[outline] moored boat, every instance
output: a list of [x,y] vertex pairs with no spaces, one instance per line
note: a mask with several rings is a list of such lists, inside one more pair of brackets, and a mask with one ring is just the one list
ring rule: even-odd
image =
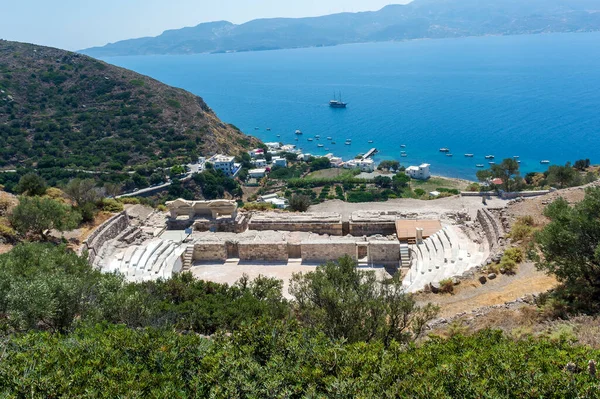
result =
[[440,152],[445,153],[449,153],[450,151],[450,149],[443,147],[444,148],[440,148],[439,151]]
[[489,155],[485,156],[485,159],[493,159],[496,157],[493,155]]
[[295,133],[297,135],[302,135],[303,134],[300,130],[296,130]]
[[550,164],[550,161],[548,160],[543,160],[539,162],[542,164]]
[[464,153],[465,157],[469,157],[470,158],[474,157],[474,154],[468,153],[466,153],[465,155]]
[[486,166],[483,164],[477,164],[476,167],[479,168],[483,168]]

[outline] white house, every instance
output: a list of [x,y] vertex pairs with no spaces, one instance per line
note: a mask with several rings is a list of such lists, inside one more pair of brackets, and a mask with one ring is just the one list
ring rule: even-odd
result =
[[331,166],[337,168],[341,167],[343,163],[343,161],[341,157],[331,157],[330,160]]
[[263,202],[270,203],[274,205],[278,208],[280,209],[284,209],[288,207],[288,200],[284,198],[278,196],[278,194],[270,194],[268,195],[264,195],[259,198],[259,202]]
[[216,154],[207,161],[208,162],[212,163],[215,170],[220,170],[228,176],[232,175],[234,171],[234,157],[232,156],[224,155],[220,154]]
[[369,173],[374,171],[375,169],[375,165],[373,160],[369,159],[355,159],[347,162],[343,164],[344,168],[349,169],[359,168],[362,172],[366,172]]
[[405,173],[410,177],[417,180],[427,180],[431,177],[430,170],[430,164],[422,164],[419,166],[411,166],[407,168],[406,167]]
[[277,142],[268,142],[270,143],[265,143],[269,150],[279,150],[281,147],[281,143]]
[[305,162],[309,160],[312,156],[311,154],[307,153],[308,154],[301,153],[299,154],[298,155],[297,160],[301,161],[305,161]]
[[252,161],[252,164],[257,168],[263,168],[267,166],[267,161],[264,159],[256,159]]
[[259,179],[265,177],[266,173],[266,169],[264,168],[258,168],[256,169],[250,169],[248,173],[249,177]]
[[287,161],[285,158],[277,157],[273,157],[272,159],[272,163],[274,166],[287,167]]
[[264,150],[260,148],[259,148],[249,151],[249,155],[253,158],[255,158],[259,156],[264,156]]

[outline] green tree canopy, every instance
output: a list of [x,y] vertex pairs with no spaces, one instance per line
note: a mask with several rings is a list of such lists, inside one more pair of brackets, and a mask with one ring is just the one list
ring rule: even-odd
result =
[[103,197],[102,196],[100,190],[96,186],[96,182],[92,179],[81,179],[77,178],[71,180],[65,187],[63,191],[74,203],[76,205],[80,207],[87,203],[94,203]]
[[557,165],[553,165],[549,167],[547,174],[547,179],[550,184],[561,188],[573,186],[580,185],[582,181],[581,177],[577,171],[568,163],[563,166]]
[[312,202],[310,198],[309,197],[304,195],[295,194],[290,198],[289,203],[290,209],[297,212],[305,212],[310,206]]
[[45,180],[40,176],[34,173],[27,173],[21,177],[17,186],[15,190],[17,193],[29,196],[41,196],[45,194],[47,189],[47,185]]
[[407,342],[421,335],[426,323],[436,315],[438,309],[430,304],[420,308],[411,296],[404,292],[401,279],[395,278],[389,281],[379,281],[373,271],[362,271],[350,257],[346,256],[337,262],[330,262],[318,267],[316,271],[305,274],[294,274],[290,286],[290,292],[297,301],[299,318],[305,325],[321,329],[332,338],[343,338],[351,342],[381,340],[388,344],[393,340]]
[[571,207],[566,200],[560,198],[548,206],[544,213],[551,221],[545,228],[536,235],[536,242],[542,256],[537,264],[538,268],[552,274],[571,291],[579,296],[590,299],[599,310],[600,294],[600,188],[588,188],[584,200]]
[[36,197],[27,197],[21,196],[19,199],[19,204],[14,208],[10,217],[10,221],[15,230],[24,236],[31,234],[35,234],[45,239],[44,231],[48,230],[55,229],[61,232],[71,230],[77,227],[81,220],[81,214],[75,211],[69,206],[48,198]]

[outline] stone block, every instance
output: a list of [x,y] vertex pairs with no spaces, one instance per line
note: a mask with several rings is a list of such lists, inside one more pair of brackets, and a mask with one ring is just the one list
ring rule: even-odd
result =
[[227,260],[227,252],[226,248],[225,243],[221,242],[199,242],[194,244],[193,261],[223,261]]
[[241,260],[247,260],[252,261],[256,260],[261,261],[288,261],[288,246],[287,242],[271,242],[273,243],[265,242],[241,242],[238,244],[239,258]]

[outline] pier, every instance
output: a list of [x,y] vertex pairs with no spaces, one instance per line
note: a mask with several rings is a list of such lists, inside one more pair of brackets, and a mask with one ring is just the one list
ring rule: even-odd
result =
[[375,148],[371,148],[362,158],[362,160],[365,160],[370,158],[379,151]]

